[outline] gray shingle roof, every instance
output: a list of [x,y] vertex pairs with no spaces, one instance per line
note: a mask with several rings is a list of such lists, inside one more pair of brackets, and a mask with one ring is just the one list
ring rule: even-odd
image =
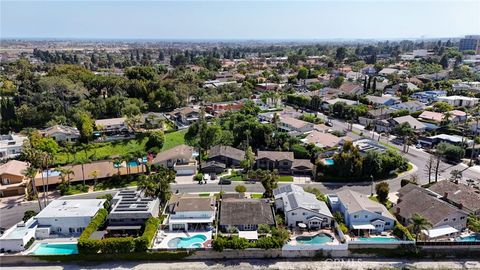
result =
[[287,212],[298,208],[302,208],[316,212],[326,216],[333,217],[328,207],[325,202],[317,200],[315,195],[311,193],[305,192],[302,187],[293,184],[289,184],[291,185],[282,186],[278,188],[273,191],[275,200],[282,199],[284,206],[285,211]]
[[230,146],[221,145],[217,145],[213,147],[208,151],[208,157],[211,158],[218,156],[223,156],[234,159],[235,160],[243,160],[246,153],[242,150],[234,148]]
[[220,217],[220,225],[254,225],[263,224],[274,225],[274,218],[271,205],[268,200],[260,199],[225,199],[221,202]]
[[293,161],[294,159],[294,157],[293,152],[273,151],[258,151],[257,155],[257,159],[267,158],[267,159],[280,161],[281,160],[288,160]]
[[395,219],[393,215],[387,210],[385,206],[372,200],[367,197],[369,196],[350,190],[343,190],[339,192],[338,191],[337,195],[342,204],[345,206],[350,214],[360,211],[364,210],[366,211],[379,213],[383,216],[388,218]]

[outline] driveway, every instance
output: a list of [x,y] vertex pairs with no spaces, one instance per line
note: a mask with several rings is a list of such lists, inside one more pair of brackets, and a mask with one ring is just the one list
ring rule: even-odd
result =
[[184,176],[176,176],[175,180],[176,182],[176,184],[192,184],[194,180],[193,179],[194,175],[186,175]]

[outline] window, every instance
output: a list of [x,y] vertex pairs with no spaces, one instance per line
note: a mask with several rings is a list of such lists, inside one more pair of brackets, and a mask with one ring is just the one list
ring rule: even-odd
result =
[[448,221],[448,218],[445,218],[444,221]]
[[307,215],[307,213],[303,212],[302,214],[303,216]]
[[293,216],[296,214],[293,212],[290,214]]
[[456,218],[453,218],[453,221],[456,221]]
[[75,229],[73,228],[69,228],[69,233],[74,233],[75,231]]
[[284,166],[288,166],[289,164],[289,162],[285,161],[283,163]]
[[390,222],[386,222],[385,224],[386,226],[390,225]]
[[460,217],[460,221],[461,220],[465,219],[465,216],[461,216],[463,217]]
[[358,218],[358,215],[354,215],[353,218],[356,218],[354,219]]
[[368,215],[363,216],[366,218],[368,218]]

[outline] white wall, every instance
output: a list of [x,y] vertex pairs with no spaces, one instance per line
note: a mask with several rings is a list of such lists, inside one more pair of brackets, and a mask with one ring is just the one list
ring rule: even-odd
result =
[[[68,217],[46,218],[36,218],[40,226],[50,226],[51,233],[54,234],[65,235],[78,234],[82,232],[77,230],[78,228],[85,229],[89,224],[92,217],[88,216],[83,216],[79,217]],[[70,232],[70,228],[74,228],[75,232]]]

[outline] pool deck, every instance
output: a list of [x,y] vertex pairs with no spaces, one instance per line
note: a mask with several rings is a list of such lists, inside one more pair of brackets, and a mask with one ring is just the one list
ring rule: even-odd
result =
[[308,231],[294,230],[291,235],[290,240],[288,244],[291,245],[308,245],[310,244],[306,244],[298,243],[296,240],[297,237],[302,236],[314,236],[320,233],[324,233],[329,235],[333,237],[334,239],[330,242],[324,243],[321,245],[336,245],[340,244],[340,241],[332,230],[324,229],[320,229],[322,230]]
[[176,249],[168,246],[168,242],[173,239],[179,237],[191,237],[197,235],[203,235],[208,239],[204,242],[209,242],[212,238],[212,231],[190,232],[171,232],[167,231],[159,230],[155,239],[152,249]]

